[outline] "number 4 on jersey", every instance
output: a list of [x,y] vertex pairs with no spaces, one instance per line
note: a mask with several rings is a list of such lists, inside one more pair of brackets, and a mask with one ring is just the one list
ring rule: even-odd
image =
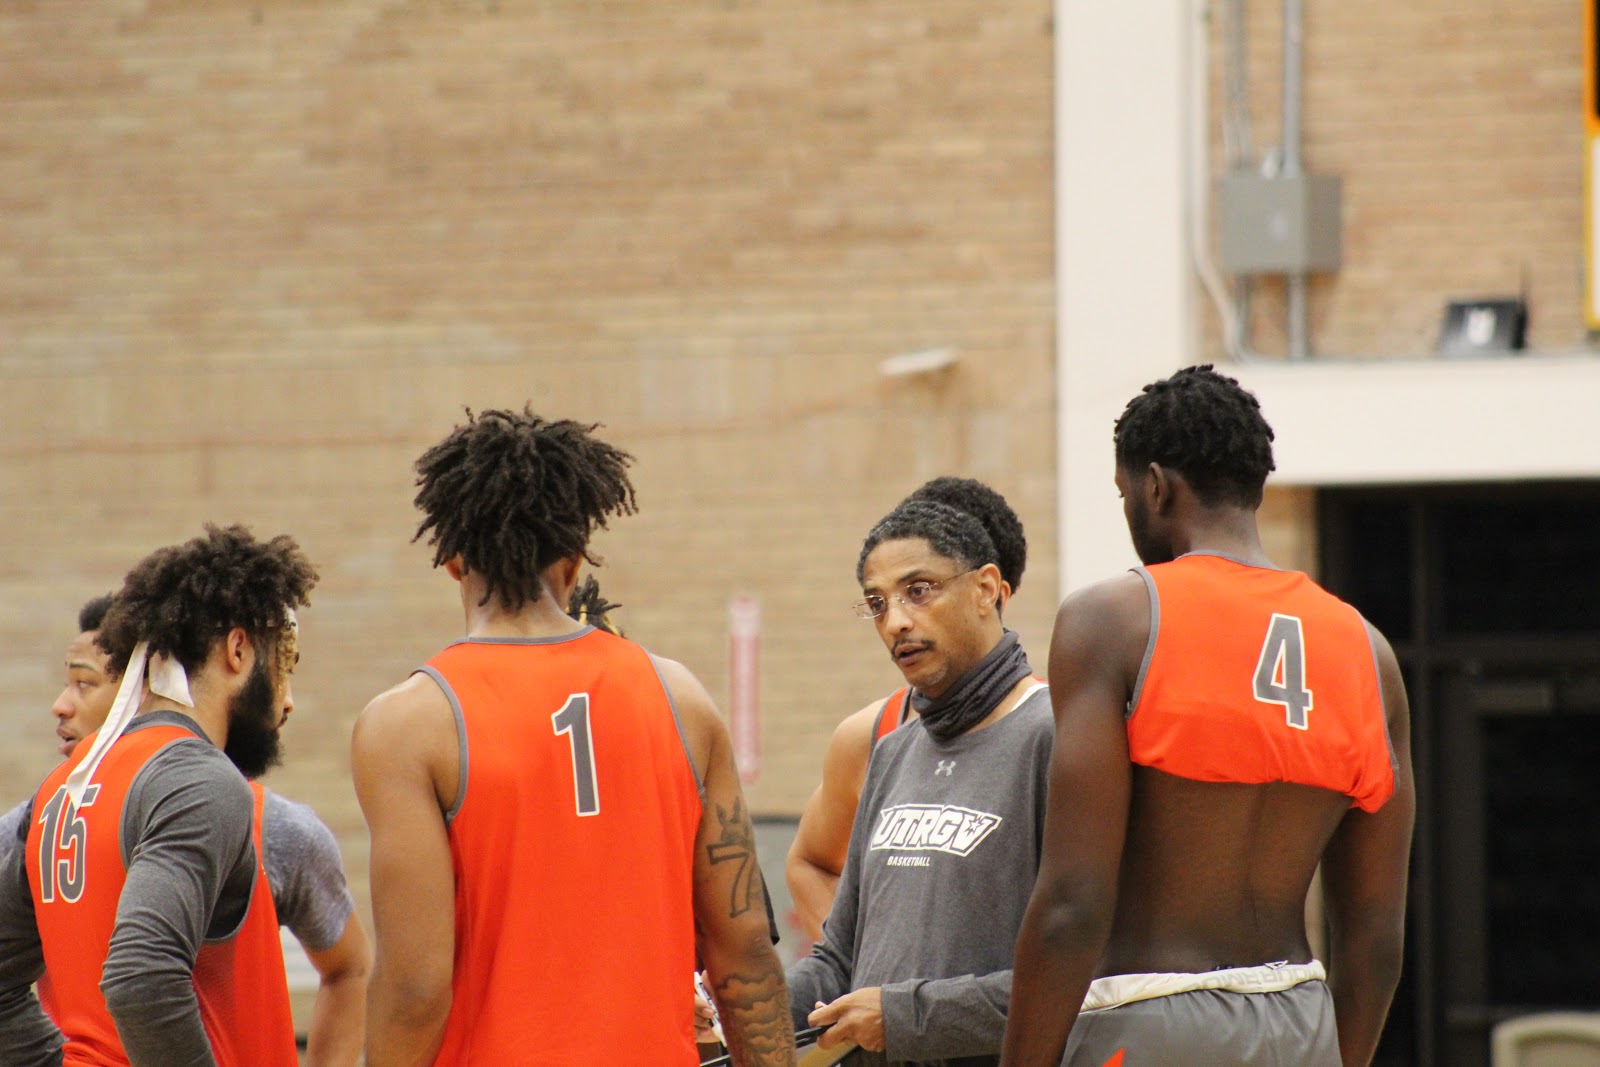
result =
[[1305,686],[1305,654],[1302,624],[1300,618],[1274,613],[1271,619],[1254,676],[1254,696],[1258,701],[1285,706],[1287,726],[1303,730],[1308,729],[1308,712],[1313,708],[1313,693]]

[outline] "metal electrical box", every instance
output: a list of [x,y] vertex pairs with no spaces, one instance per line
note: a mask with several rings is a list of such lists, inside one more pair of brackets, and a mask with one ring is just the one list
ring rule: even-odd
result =
[[1342,253],[1342,178],[1327,176],[1264,177],[1248,174],[1223,176],[1219,181],[1220,263],[1224,269],[1233,274],[1300,274],[1336,270],[1340,266]]

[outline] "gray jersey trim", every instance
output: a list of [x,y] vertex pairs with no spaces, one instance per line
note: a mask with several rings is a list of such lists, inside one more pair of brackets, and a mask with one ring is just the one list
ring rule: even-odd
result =
[[1387,706],[1384,693],[1383,674],[1374,635],[1374,629],[1358,611],[1357,616],[1365,630],[1372,656],[1386,742],[1392,772],[1395,777],[1394,786],[1398,789],[1399,767],[1398,762],[1389,728],[1388,714],[1390,710]]
[[451,705],[458,739],[459,761],[457,794],[452,805],[444,814],[447,826],[452,822],[463,806],[467,794],[469,762],[469,746],[463,711],[457,696],[448,682],[436,668],[426,665],[418,668],[416,672],[427,675],[439,686]]
[[514,636],[496,637],[489,636],[481,637],[466,637],[451,643],[448,647],[455,647],[459,645],[481,644],[498,645],[547,645],[564,643],[584,637],[595,630],[594,626],[585,624],[581,629],[566,634],[544,637],[518,637]]
[[1181,559],[1193,556],[1211,556],[1224,559],[1249,568],[1271,571],[1282,571],[1286,569],[1269,564],[1265,564],[1248,561],[1228,553],[1210,550],[1195,550],[1179,556],[1175,559]]
[[1160,618],[1160,608],[1159,595],[1153,577],[1145,567],[1132,568],[1142,579],[1148,592],[1151,614],[1147,644],[1125,714],[1125,719],[1131,719],[1142,695],[1142,689],[1153,658],[1159,630]]
[[689,745],[673,694],[665,681],[658,658],[653,654],[646,652],[653,669],[671,710],[681,745],[695,781],[698,794],[703,803],[705,796],[705,787],[701,771],[696,763]]

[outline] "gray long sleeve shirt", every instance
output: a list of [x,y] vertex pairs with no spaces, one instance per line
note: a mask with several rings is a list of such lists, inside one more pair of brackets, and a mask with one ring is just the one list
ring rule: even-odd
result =
[[[329,949],[342,938],[355,906],[342,865],[341,852],[332,833],[311,808],[269,790],[265,792],[262,828],[262,857],[280,926],[287,926],[307,952],[315,953]],[[8,851],[25,843],[31,799],[0,815],[0,870]]]
[[1039,865],[1053,728],[1048,691],[1040,686],[1004,719],[941,744],[918,724],[896,730],[876,746],[871,759],[835,901],[814,952],[787,970],[794,1026],[801,1028],[817,1001],[827,1003],[854,989],[881,987],[886,1044],[884,1055],[859,1051],[843,1062],[851,1067],[897,1062],[943,1067],[986,1067],[997,1063],[1009,1001],[1014,944]]
[[[196,737],[164,747],[141,768],[130,790],[120,818],[121,848],[126,874],[100,985],[130,1062],[136,1066],[209,1067],[215,1062],[201,1019],[191,977],[196,956],[203,942],[233,935],[245,916],[258,868],[252,834],[253,799],[247,783],[224,754],[207,740],[193,720],[173,712],[154,712],[136,719],[129,732],[160,722],[185,727]],[[43,973],[43,957],[33,913],[25,848],[10,848],[0,858],[0,1063],[22,1067],[60,1063],[60,1053],[46,1048],[45,1032],[61,1040],[27,988]]]

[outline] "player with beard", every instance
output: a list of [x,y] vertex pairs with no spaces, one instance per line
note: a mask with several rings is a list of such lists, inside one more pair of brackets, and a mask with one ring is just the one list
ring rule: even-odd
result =
[[[312,1006],[302,1067],[352,1067],[359,1060],[364,1034],[366,979],[371,962],[370,951],[347,884],[337,840],[312,809],[252,782],[252,792],[259,794],[261,853],[279,923],[295,935],[320,980]],[[65,684],[51,708],[62,757],[70,757],[82,741],[105,723],[117,693],[118,677],[110,673],[106,652],[97,643],[98,631],[113,599],[109,593],[85,602],[78,614],[79,632],[67,648]],[[0,817],[0,852],[20,846],[26,838],[30,799]],[[47,1012],[53,1011],[46,981],[42,1001]],[[601,600],[595,609],[610,607]]]
[[[825,752],[820,783],[806,804],[786,859],[786,877],[800,925],[812,942],[820,940],[823,921],[831,908],[848,849],[850,835],[872,750],[888,733],[916,717],[909,685],[848,715],[834,730]],[[1026,540],[1021,522],[1002,495],[976,479],[942,476],[926,482],[905,499],[941,503],[979,519],[994,546],[1001,579],[1001,595],[997,610],[1002,612],[1020,586],[1026,563]]]
[[819,1045],[855,1044],[847,1064],[897,1063],[978,1067],[995,1063],[1006,1020],[1012,949],[1038,862],[1052,734],[1046,687],[1035,678],[1015,634],[1003,628],[1000,612],[1005,590],[996,546],[978,518],[942,503],[913,499],[901,503],[870,531],[856,565],[863,596],[857,615],[870,621],[908,684],[918,719],[884,737],[872,752],[832,909],[812,955],[789,967],[790,1006],[796,1025],[827,1026]]
[[607,1062],[695,1065],[692,977],[697,950],[707,968],[735,1065],[791,1065],[794,1049],[780,965],[769,941],[751,826],[725,728],[702,685],[683,667],[566,615],[595,531],[612,516],[634,513],[630,455],[592,436],[593,425],[546,420],[525,409],[474,413],[416,461],[421,537],[457,585],[467,633],[405,681],[370,701],[356,725],[351,752],[358,797],[369,825],[377,960],[371,987],[367,1062],[374,1067],[419,1064],[568,1064]]
[[[1115,479],[1141,568],[1068,596],[1057,617],[1049,668],[1057,731],[1043,860],[1018,947],[1005,1065],[1034,1067],[1172,1064],[1345,1066],[1369,1064],[1400,972],[1407,868],[1414,805],[1406,695],[1393,651],[1375,627],[1303,574],[1276,569],[1261,548],[1256,517],[1272,460],[1272,433],[1253,396],[1206,365],[1148,385],[1115,424]],[[1304,918],[1307,892],[1321,863],[1332,969],[1312,959]]]
[[[25,848],[8,853],[0,869],[0,1062],[12,1065],[67,1063],[292,1067],[297,1061],[275,911],[260,854],[260,807],[243,775],[258,776],[278,761],[280,727],[294,707],[289,678],[298,658],[294,609],[305,604],[317,573],[287,535],[259,542],[244,527],[208,527],[204,536],[154,552],[130,571],[99,629],[110,675],[123,678],[105,726],[45,779],[32,802]],[[44,1016],[28,987],[45,973],[56,1025]]]

